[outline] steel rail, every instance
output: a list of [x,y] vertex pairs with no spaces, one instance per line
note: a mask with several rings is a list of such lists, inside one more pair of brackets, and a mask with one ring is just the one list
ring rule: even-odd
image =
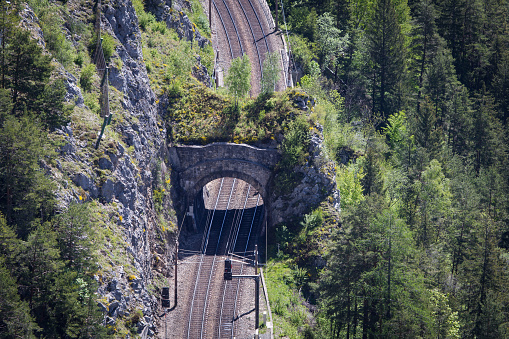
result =
[[[235,30],[239,44],[242,56],[244,53],[241,40],[240,35],[238,32],[238,30],[230,10],[225,0],[222,0],[223,3],[226,9],[231,20],[233,26]],[[214,0],[212,0],[213,3],[216,10],[220,16],[221,17],[219,9]],[[223,20],[221,20],[224,28],[226,33],[227,32],[226,25],[225,25]],[[233,57],[233,52],[231,49],[232,58],[233,60],[234,56]],[[231,44],[230,47],[231,48]]]
[[[256,214],[258,207],[260,196],[259,194],[258,196],[255,209],[251,223],[249,232],[244,251],[244,256],[247,251],[249,244],[251,236],[253,226],[256,216]],[[237,304],[240,287],[240,278],[237,282],[237,284],[236,293],[234,303],[234,313],[232,314],[235,314],[237,308]],[[234,327],[236,326],[232,326],[231,332],[231,336],[233,339],[234,333]],[[243,272],[244,264],[242,263],[241,265],[240,274],[244,273]]]
[[202,321],[202,325],[201,329],[200,338],[203,338],[203,331],[205,323],[205,317],[210,286],[214,269],[214,265],[216,260],[217,254],[218,249],[221,242],[221,236],[224,226],[231,199],[234,189],[236,181],[236,179],[234,179],[228,202],[226,209],[225,215],[224,215],[219,236],[218,243],[216,244],[216,248],[214,252],[214,256],[213,258],[211,270],[208,281],[206,297],[205,298],[205,302],[203,310]]
[[264,30],[260,20],[251,0],[248,0],[249,3],[255,15],[259,25],[260,25],[261,30],[265,43],[266,47],[268,52],[271,52],[270,51]]
[[[232,231],[231,237],[229,237],[228,242],[226,246],[226,254],[234,250],[240,228],[248,200],[249,200],[249,194],[251,189],[251,185],[249,185],[243,207],[240,217],[236,226]],[[218,334],[218,338],[221,338],[221,331],[223,323],[223,313],[225,305],[225,300],[226,296],[227,286],[230,282],[225,280],[225,285],[223,289],[223,294],[219,319]],[[229,247],[229,246],[231,246],[231,251]],[[232,328],[233,330],[233,323]],[[254,219],[254,214],[253,217]]]
[[243,12],[246,18],[246,20],[250,29],[251,33],[252,34],[254,43],[258,57],[259,64],[261,76],[263,80],[263,71],[260,54],[259,51],[256,41],[256,38],[253,31],[251,23],[250,24],[249,19],[242,3],[238,0],[239,5],[240,5]]
[[212,225],[213,215],[215,214],[223,184],[224,182],[224,178],[222,178],[216,201],[213,212],[212,213],[212,217],[207,221],[210,221],[210,225],[208,224],[207,228],[204,233],[204,238],[202,238],[202,247],[200,251],[201,253],[200,258],[197,275],[196,277],[192,300],[189,315],[187,335],[189,339],[191,328],[192,320],[192,316],[198,288],[199,284],[198,284],[205,254],[205,247],[206,249],[205,243],[208,243],[208,237],[210,234],[210,229]]
[[233,54],[233,50],[231,44],[229,36],[228,31],[225,24],[221,14],[216,4],[215,5],[215,1],[212,1],[217,12],[223,27],[225,32],[229,47],[232,60],[234,58]]

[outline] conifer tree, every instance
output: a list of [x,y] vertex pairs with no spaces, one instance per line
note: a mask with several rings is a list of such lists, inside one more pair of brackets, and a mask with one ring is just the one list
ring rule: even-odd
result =
[[42,130],[27,117],[19,119],[9,115],[0,129],[0,186],[2,190],[0,197],[0,210],[4,213],[9,224],[16,225],[18,234],[23,238],[28,236],[31,222],[37,217],[48,218],[52,213],[54,200],[53,185],[40,169],[40,160],[49,160],[54,153]]
[[368,43],[368,51],[371,58],[372,65],[371,72],[371,85],[372,107],[373,112],[381,114],[384,120],[391,114],[397,111],[401,107],[403,79],[405,72],[405,44],[400,25],[398,22],[395,6],[392,0],[376,0],[374,7],[373,14],[369,22],[365,32]]
[[35,338],[33,331],[38,328],[30,314],[30,311],[26,302],[20,300],[17,290],[17,285],[15,279],[10,275],[9,271],[4,264],[4,260],[0,255],[0,338]]

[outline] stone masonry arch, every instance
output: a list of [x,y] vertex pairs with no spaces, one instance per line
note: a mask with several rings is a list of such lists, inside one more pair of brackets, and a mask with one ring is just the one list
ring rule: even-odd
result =
[[179,184],[184,191],[188,202],[193,201],[194,197],[205,184],[215,179],[223,177],[232,177],[240,179],[252,185],[261,195],[266,204],[269,199],[268,185],[272,177],[274,168],[280,157],[279,152],[275,149],[263,149],[248,145],[243,144],[223,143],[215,143],[202,146],[190,145],[170,147],[170,160],[174,169],[179,173]]

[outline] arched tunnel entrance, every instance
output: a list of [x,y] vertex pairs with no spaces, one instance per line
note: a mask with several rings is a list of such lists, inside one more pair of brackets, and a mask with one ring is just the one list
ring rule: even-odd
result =
[[[205,337],[229,338],[250,332],[255,321],[254,301],[260,299],[256,297],[253,279],[238,279],[228,280],[224,274],[229,259],[231,263],[231,272],[232,276],[245,275],[252,276],[257,273],[253,264],[255,260],[265,262],[265,251],[267,222],[266,211],[269,200],[268,188],[280,155],[277,149],[263,149],[243,144],[215,143],[202,146],[174,146],[169,148],[169,155],[172,167],[177,173],[179,185],[184,193],[183,201],[189,207],[187,220],[192,219],[188,232],[180,232],[178,258],[178,285],[179,301],[173,314],[175,318],[168,322],[175,325],[170,329],[175,338],[200,338],[204,332],[209,334]],[[258,248],[259,256],[255,255],[255,244]]]
[[[181,233],[178,255],[179,275],[178,284],[179,294],[178,315],[179,319],[172,328],[175,338],[198,338],[202,337],[229,338],[251,331],[259,314],[259,306],[255,306],[259,298],[259,285],[255,285],[253,279],[239,279],[240,276],[254,277],[256,273],[255,263],[264,260],[264,256],[259,257],[258,252],[264,253],[264,241],[260,241],[259,236],[265,217],[264,199],[258,190],[251,184],[241,179],[233,177],[221,177],[206,182],[196,193],[192,200],[193,205],[192,218],[195,226],[187,232]],[[230,262],[230,278],[226,278],[226,262]]]
[[[209,235],[217,233],[217,229],[223,229],[219,232],[224,237],[229,237],[226,252],[222,253],[226,255],[236,247],[240,251],[243,239],[239,241],[238,236],[249,237],[249,243],[244,246],[253,252],[255,243],[259,246],[261,252],[264,248],[264,241],[260,242],[258,238],[263,229],[263,225],[265,221],[265,208],[263,196],[253,185],[241,179],[233,177],[223,177],[209,181],[199,189],[192,200],[192,206],[193,228],[195,233],[202,235],[201,251],[213,251],[207,247],[213,239]],[[196,244],[194,244],[194,250],[198,250]],[[239,244],[235,244],[238,240]]]
[[[245,182],[253,187],[261,197],[265,210],[269,201],[269,195],[268,188],[276,165],[280,158],[279,150],[270,148],[264,149],[244,144],[214,143],[202,146],[192,145],[186,146],[182,145],[169,148],[169,155],[172,166],[179,174],[179,185],[185,193],[185,200],[187,205],[192,206],[193,213],[201,217],[202,211],[195,210],[199,206],[200,202],[195,201],[197,196],[201,199],[204,187],[215,180],[222,178],[233,178]],[[268,221],[264,212],[262,224],[262,230]]]

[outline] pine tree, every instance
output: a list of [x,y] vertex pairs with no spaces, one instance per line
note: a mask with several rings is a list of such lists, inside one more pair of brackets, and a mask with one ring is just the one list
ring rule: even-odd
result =
[[405,72],[405,43],[396,12],[395,6],[392,0],[377,0],[375,3],[373,14],[365,31],[368,43],[368,48],[372,63],[371,74],[372,109],[374,113],[380,113],[384,120],[391,114],[397,111],[401,107],[403,79]]
[[435,22],[437,15],[434,4],[429,0],[422,0],[417,3],[414,10],[415,14],[415,21],[412,33],[411,54],[410,68],[414,79],[413,81],[418,90],[416,108],[417,114],[419,114],[421,104],[424,81],[426,72],[432,61],[437,49],[438,39],[439,39]]
[[30,311],[26,302],[21,301],[17,291],[17,287],[15,279],[10,275],[9,271],[4,264],[4,260],[0,255],[0,338],[35,338],[33,331],[37,329],[33,319],[30,315]]
[[14,30],[19,20],[17,13],[18,7],[18,3],[14,0],[10,1],[4,0],[0,0],[0,69],[0,89],[7,89],[6,82],[8,58],[8,46]]
[[71,204],[66,212],[55,217],[52,222],[55,229],[59,234],[58,243],[62,260],[65,260],[67,266],[73,270],[82,273],[90,272],[94,267],[94,258],[92,254],[94,247],[94,234],[92,229],[91,214],[88,204]]
[[0,196],[0,210],[4,213],[9,224],[16,225],[18,234],[24,238],[29,234],[30,224],[36,217],[48,218],[52,213],[54,201],[53,185],[41,170],[40,161],[49,160],[54,153],[44,133],[28,118],[24,117],[19,120],[12,116],[8,116],[0,130],[0,186],[3,192]]

